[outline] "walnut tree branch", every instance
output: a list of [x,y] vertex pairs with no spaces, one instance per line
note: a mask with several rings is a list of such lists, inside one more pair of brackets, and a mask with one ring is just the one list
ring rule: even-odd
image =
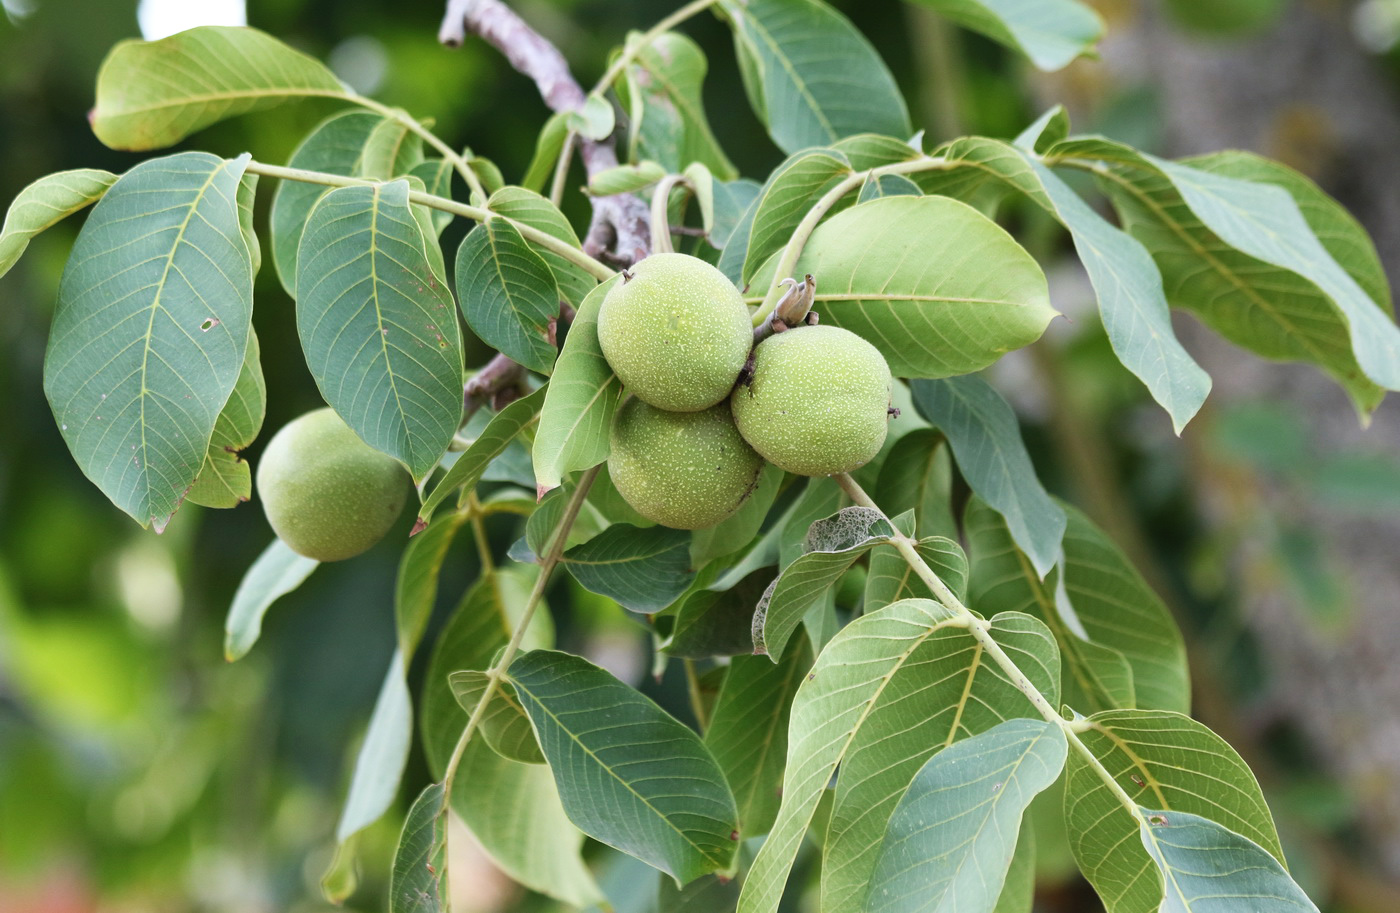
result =
[[[460,46],[468,32],[475,33],[500,51],[517,71],[533,79],[545,104],[556,113],[581,110],[587,98],[558,49],[499,0],[449,0],[439,34],[439,41],[450,47]],[[628,193],[592,199],[593,217],[584,242],[584,252],[625,268],[649,252],[650,221],[646,203]],[[612,138],[601,140],[581,139],[578,149],[589,176],[619,164]]]

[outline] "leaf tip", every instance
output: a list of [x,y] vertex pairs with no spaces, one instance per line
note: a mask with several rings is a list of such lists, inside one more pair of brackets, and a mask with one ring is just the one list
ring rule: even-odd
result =
[[428,523],[422,516],[416,517],[412,528],[409,533],[409,537],[411,538],[421,532],[427,527]]

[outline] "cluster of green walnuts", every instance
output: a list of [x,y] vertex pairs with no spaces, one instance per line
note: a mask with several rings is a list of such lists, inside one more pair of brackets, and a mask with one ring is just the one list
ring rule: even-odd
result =
[[[665,252],[641,260],[607,293],[599,314],[598,337],[605,358],[630,395],[614,418],[608,470],[616,489],[641,516],[670,528],[697,529],[712,526],[736,512],[756,486],[765,460],[788,472],[815,477],[853,470],[874,457],[885,441],[892,380],[888,365],[875,347],[851,332],[833,326],[801,325],[773,334],[754,347],[749,307],[730,281],[716,268],[695,257]],[[407,473],[396,460],[367,446],[332,409],[323,407],[291,421],[272,438],[258,466],[257,483],[266,516],[277,535],[292,551],[322,561],[344,560],[366,551],[384,537],[403,509],[409,485]]]
[[663,253],[639,261],[607,294],[599,313],[598,336],[603,354],[631,397],[620,407],[612,429],[608,471],[618,492],[640,515],[665,526],[690,530],[713,526],[735,512],[755,488],[765,460],[786,471],[811,477],[855,470],[877,454],[886,438],[892,379],[888,364],[873,345],[851,332],[833,326],[801,325],[770,336],[755,346],[749,310],[743,298],[724,274],[704,261],[683,254]]

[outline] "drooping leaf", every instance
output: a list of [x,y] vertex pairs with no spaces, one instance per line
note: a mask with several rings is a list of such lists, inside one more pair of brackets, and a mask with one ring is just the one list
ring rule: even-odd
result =
[[964,627],[967,621],[935,603],[922,600],[906,600],[851,622],[829,642],[798,689],[793,705],[782,801],[777,818],[746,879],[740,899],[739,913],[772,913],[777,910],[792,864],[825,789],[875,702],[918,647],[946,629]]
[[271,107],[292,99],[312,96],[349,99],[353,96],[324,65],[258,30],[244,27],[202,26],[153,42],[131,40],[119,43],[110,51],[97,76],[96,104],[90,118],[96,136],[111,148],[135,151],[162,148],[223,119]]
[[47,175],[24,188],[10,205],[0,231],[0,277],[4,276],[18,260],[33,237],[58,222],[99,200],[118,178],[112,173],[96,169],[77,169]]
[[533,371],[548,375],[552,370],[557,350],[552,340],[559,313],[559,293],[548,263],[526,243],[518,230],[505,220],[493,219],[473,229],[460,245],[455,263],[458,300],[467,323],[485,343]]
[[[703,106],[702,87],[708,64],[701,49],[692,40],[677,32],[666,32],[653,38],[637,51],[618,88],[629,116],[628,150],[630,160],[648,159],[661,163],[669,173],[679,173],[691,163],[701,162],[722,180],[732,180],[737,173],[712,134]],[[641,38],[640,32],[628,35],[628,45],[631,50]]]
[[356,758],[350,787],[337,828],[337,840],[341,842],[378,820],[394,801],[408,756],[412,733],[413,706],[406,680],[403,652],[396,649],[391,660],[372,713],[368,727]]
[[[545,762],[528,717],[509,683],[502,682],[495,691],[481,718],[480,730],[489,745],[501,756],[516,761],[539,764]],[[470,717],[484,695],[490,678],[486,672],[475,670],[461,670],[448,675],[449,683],[460,706]]]
[[917,0],[956,22],[1022,52],[1040,69],[1050,71],[1061,69],[1079,56],[1091,53],[1104,30],[1104,23],[1093,8],[1076,0]]
[[533,449],[536,482],[540,494],[559,486],[566,473],[595,466],[607,458],[612,421],[621,397],[621,384],[604,357],[597,336],[598,313],[604,298],[617,278],[595,287],[579,307],[555,367],[542,409]]
[[298,257],[298,328],[309,368],[325,399],[367,444],[404,462],[416,481],[425,478],[447,449],[462,413],[462,339],[451,295],[435,277],[425,257],[422,233],[408,206],[409,182],[399,179],[383,185],[340,187],[320,198],[309,217]]
[[788,155],[810,146],[825,145],[846,136],[865,132],[904,137],[911,133],[907,109],[893,77],[871,45],[845,17],[820,0],[721,0],[720,8],[732,27],[746,90],[757,115],[765,123],[774,142]]
[[749,231],[742,275],[743,282],[747,284],[770,256],[782,248],[811,207],[841,179],[854,173],[844,155],[823,149],[813,149],[795,156],[782,164],[770,177],[761,190]]
[[682,885],[710,871],[727,871],[732,865],[738,844],[736,803],[722,772],[698,736],[645,697],[581,657],[550,651],[532,651],[517,658],[510,667],[510,678],[534,725],[569,817],[589,835],[662,869]]
[[[817,276],[815,308],[823,321],[861,334],[882,352],[896,377],[928,378],[962,374],[983,369],[1007,351],[1036,341],[1056,313],[1050,306],[1045,277],[1033,259],[1003,229],[964,203],[943,196],[897,196],[874,200],[843,211],[818,227],[804,248],[794,273]],[[754,278],[750,288],[766,291],[776,265],[772,258]],[[996,270],[985,269],[987,263],[999,264]]]
[[805,541],[803,554],[784,569],[770,591],[759,604],[753,620],[754,651],[767,654],[774,663],[779,661],[791,636],[814,603],[863,555],[875,546],[892,541],[896,531],[878,511],[863,507],[849,507],[828,518],[812,525]]
[[405,820],[396,851],[390,881],[390,913],[439,913],[445,908],[447,883],[446,845],[447,835],[447,800],[442,783],[434,783],[427,786],[414,802]]
[[652,613],[668,607],[688,588],[694,575],[689,556],[690,537],[686,531],[662,527],[639,528],[619,523],[610,526],[585,543],[575,546],[564,553],[562,563],[580,584],[590,591],[612,598],[628,610],[641,613]]
[[[1160,809],[1170,822],[1180,813],[1204,816],[1264,847],[1278,861],[1284,859],[1273,821],[1254,775],[1232,747],[1202,724],[1179,713],[1140,710],[1100,712],[1086,719],[1079,737],[1132,799],[1147,808]],[[1069,765],[1063,809],[1075,858],[1111,913],[1154,913],[1162,896],[1162,881],[1155,875],[1152,858],[1135,836],[1140,822],[1124,811],[1116,798],[1083,759],[1073,758]]]
[[[915,649],[869,707],[861,728],[856,732],[839,769],[833,806],[825,837],[822,876],[823,906],[828,909],[855,909],[869,896],[871,905],[882,899],[871,887],[882,853],[882,839],[888,845],[887,827],[913,777],[931,756],[1016,718],[1035,713],[1021,689],[1000,669],[966,628],[950,626]],[[990,633],[1040,692],[1057,705],[1059,692],[1058,658],[1053,637],[1043,624],[1026,615],[1007,613],[992,618]]]
[[801,638],[777,665],[760,656],[736,656],[731,662],[705,734],[705,743],[728,780],[736,799],[740,834],[743,839],[763,835],[771,828],[780,803],[782,779],[788,743],[788,728],[793,698],[814,659],[811,650]]
[[217,418],[202,470],[186,496],[189,502],[212,508],[231,508],[251,498],[251,473],[249,465],[237,455],[251,444],[262,426],[266,407],[266,391],[256,334],[250,330],[244,363],[232,392]]
[[[490,210],[517,222],[538,229],[576,248],[581,246],[576,233],[566,217],[545,197],[520,187],[506,187],[492,194],[487,206]],[[560,294],[575,307],[581,307],[584,300],[597,286],[597,279],[579,266],[555,252],[531,243],[532,248],[550,267]]]
[[64,271],[45,358],[44,389],[62,433],[80,468],[111,500],[143,525],[163,529],[200,473],[218,416],[233,390],[243,365],[250,333],[252,286],[250,255],[241,233],[237,194],[248,156],[231,161],[194,151],[143,162],[115,182],[84,224]]
[[1266,910],[1270,913],[1317,913],[1317,908],[1276,859],[1252,841],[1211,820],[1187,813],[1145,810],[1139,838],[1160,870],[1166,886],[1159,913],[1227,913],[1244,908]]
[[[932,591],[912,570],[904,557],[892,546],[878,546],[871,552],[864,592],[864,611],[869,612],[906,598],[934,598]],[[968,576],[968,561],[959,545],[946,537],[933,536],[918,540],[915,547],[921,557],[959,599],[965,599]]]
[[911,383],[914,402],[919,413],[942,431],[948,440],[959,468],[973,491],[1004,517],[1012,536],[1043,579],[1058,558],[1067,522],[1064,511],[1050,499],[1036,476],[1011,407],[984,378],[964,375],[936,381],[920,380]]
[[529,395],[511,403],[493,416],[473,442],[457,459],[424,499],[418,517],[426,524],[436,510],[451,494],[462,489],[472,489],[483,476],[491,462],[503,453],[522,431],[537,421],[546,396],[547,387],[542,387]]
[[224,650],[226,659],[231,662],[247,654],[259,637],[263,616],[274,601],[298,587],[320,563],[313,559],[296,554],[279,539],[274,539],[245,573],[235,593],[226,621]]
[[1032,798],[1056,781],[1066,760],[1067,742],[1059,724],[1042,720],[1012,719],[936,753],[918,772],[891,817],[863,909],[871,913],[943,910],[993,913],[1012,861],[1021,818]]
[[751,654],[753,650],[752,627],[754,612],[772,579],[772,572],[766,568],[751,572],[731,588],[722,590],[700,589],[685,597],[677,607],[670,637],[660,646],[664,652],[673,656],[701,659],[713,656]]

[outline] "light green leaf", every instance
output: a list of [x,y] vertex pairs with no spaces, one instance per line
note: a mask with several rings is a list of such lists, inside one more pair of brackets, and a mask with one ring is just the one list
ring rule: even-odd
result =
[[351,784],[337,828],[337,840],[341,842],[378,820],[393,803],[407,760],[411,741],[413,706],[405,676],[405,664],[402,652],[396,648],[376,701],[364,739],[357,754]]
[[697,659],[709,658],[713,656],[751,654],[753,650],[752,625],[755,610],[772,580],[772,570],[760,567],[726,590],[700,589],[685,597],[676,610],[670,637],[662,644],[661,649],[669,655]]
[[252,274],[256,276],[261,267],[262,259],[261,247],[254,223],[256,195],[259,175],[245,171],[239,183],[237,198],[241,234],[248,249]]
[[1046,111],[1011,141],[1013,145],[1037,153],[1042,153],[1050,146],[1067,138],[1070,128],[1070,120],[1067,112],[1062,105],[1056,105]]
[[911,130],[907,109],[893,77],[872,46],[845,17],[820,0],[721,0],[720,8],[732,26],[744,84],[757,115],[765,123],[775,143],[788,155],[807,147],[824,145],[844,137],[863,132],[907,137]]
[[832,639],[798,689],[789,726],[790,739],[783,785],[783,797],[778,816],[746,879],[740,899],[739,913],[774,913],[777,909],[794,859],[829,782],[877,700],[919,647],[945,630],[965,628],[967,620],[928,600],[907,600],[852,621]]
[[[367,144],[378,126],[386,121],[379,115],[368,111],[352,110],[336,114],[321,122],[297,147],[288,163],[288,167],[353,177],[360,171]],[[319,199],[330,191],[326,186],[309,182],[280,181],[275,192],[269,222],[273,264],[284,289],[295,298],[297,251],[308,216]]]
[[713,230],[715,218],[714,191],[716,179],[710,168],[701,162],[692,162],[684,168],[683,174],[695,198],[701,217],[702,229],[707,235]]
[[459,455],[447,472],[422,502],[419,512],[419,520],[425,524],[446,498],[458,490],[474,488],[492,461],[503,453],[522,431],[537,421],[547,393],[547,387],[542,387],[529,395],[511,403],[493,416],[469,447]]
[[1067,742],[1058,724],[1041,720],[1013,719],[934,754],[915,776],[892,816],[863,908],[870,913],[947,910],[993,913],[1012,861],[1022,816],[1032,798],[1056,781],[1066,760]]
[[[714,197],[715,221],[709,235],[710,244],[720,250],[727,249],[729,240],[740,220],[761,191],[761,186],[753,181],[741,178],[733,181],[715,181],[714,186]],[[744,250],[737,251],[742,255]]]
[[[928,586],[914,574],[905,558],[892,546],[878,546],[871,552],[865,586],[863,610],[868,613],[907,598],[935,598]],[[965,598],[968,576],[968,562],[960,546],[946,537],[932,536],[918,541],[915,547],[922,558],[946,585],[960,598]]]
[[598,311],[616,278],[595,287],[579,307],[556,365],[541,412],[532,454],[539,495],[560,485],[564,475],[575,470],[590,468],[607,459],[612,421],[621,397],[621,384],[604,357],[597,336]]
[[[374,127],[366,140],[353,175],[370,179],[383,181],[408,175],[424,161],[422,139],[401,120],[382,118]],[[407,117],[406,112],[398,111],[400,115]]]
[[1004,517],[1013,538],[1030,560],[1040,578],[1046,577],[1058,558],[1067,522],[1064,511],[1052,501],[1038,480],[1011,407],[987,381],[979,376],[963,376],[934,381],[920,380],[910,383],[917,411],[945,434],[959,468],[973,491]]
[[[546,198],[520,187],[506,187],[492,194],[487,206],[490,210],[515,221],[547,233],[576,248],[580,248],[581,244],[572,226],[560,211]],[[583,301],[597,286],[597,280],[579,266],[553,251],[531,244],[536,253],[540,255],[550,267],[561,295],[576,307],[581,307]]]
[[582,108],[568,112],[567,121],[569,128],[587,139],[598,141],[607,139],[613,132],[615,125],[615,112],[611,102],[600,95],[590,94],[586,99]]
[[336,188],[320,199],[309,217],[298,257],[298,328],[309,368],[325,399],[367,444],[405,463],[416,481],[424,479],[442,457],[459,423],[462,410],[462,339],[451,295],[435,277],[425,257],[422,233],[408,208],[408,181],[398,180],[387,184]]
[[323,64],[253,28],[206,26],[190,29],[154,42],[130,40],[117,44],[104,61],[97,77],[96,103],[90,118],[95,135],[105,144],[116,149],[139,151],[165,147],[219,120],[275,106],[293,98],[313,96],[347,99],[354,97]]
[[406,818],[400,836],[391,873],[389,913],[440,913],[445,907],[448,871],[446,861],[447,822],[446,799],[443,784],[434,783],[427,786],[414,802]]
[[1140,832],[1141,841],[1165,878],[1165,895],[1158,909],[1163,913],[1232,913],[1245,907],[1277,913],[1293,910],[1302,913],[1317,913],[1317,909],[1277,860],[1252,841],[1210,820],[1187,813],[1145,810]]
[[666,167],[652,160],[643,160],[634,164],[622,165],[600,171],[590,176],[588,186],[589,195],[604,196],[637,192],[658,182],[668,174]]
[[[624,108],[629,112],[628,157],[633,161],[648,159],[661,163],[668,172],[679,173],[692,163],[702,163],[723,180],[733,179],[738,174],[713,136],[704,111],[702,90],[708,64],[699,46],[680,33],[666,32],[653,38],[636,53],[618,86]],[[628,50],[635,49],[641,33],[633,32],[628,35]]]
[[18,260],[34,236],[100,199],[118,178],[112,173],[96,169],[77,169],[47,175],[24,188],[11,203],[0,231],[0,277],[4,276]]
[[[963,374],[982,369],[1006,352],[1037,340],[1056,313],[1050,306],[1045,277],[1033,259],[1003,229],[964,203],[942,196],[894,196],[876,200],[845,210],[819,226],[804,248],[794,273],[817,276],[816,303],[822,321],[861,334],[882,352],[895,376],[926,378]],[[766,289],[775,265],[771,258],[751,284],[752,289]],[[984,269],[986,263],[998,263],[996,270]]]
[[864,171],[874,168],[912,160],[921,156],[921,150],[914,141],[873,133],[864,133],[846,137],[830,144],[830,150],[845,156],[854,171]]
[[685,592],[695,575],[689,556],[689,532],[662,527],[644,528],[618,523],[610,526],[588,541],[564,552],[562,563],[581,585],[592,592],[612,598],[629,611],[650,614],[666,608]]
[[804,541],[803,554],[786,567],[757,607],[753,620],[754,652],[767,654],[774,663],[779,661],[791,636],[811,607],[860,557],[877,545],[891,542],[896,531],[879,511],[857,506],[845,508],[832,516],[812,524]]
[[[444,158],[434,158],[419,163],[410,170],[409,175],[422,180],[427,193],[448,199],[452,198],[451,190],[454,168],[451,162]],[[441,210],[418,207],[428,214],[434,227],[434,237],[439,236],[453,218],[452,214]]]
[[552,370],[557,350],[552,340],[559,314],[560,295],[550,268],[543,258],[531,248],[513,225],[503,219],[493,219],[474,228],[461,243],[456,257],[456,287],[461,310],[469,325],[485,343],[528,369],[548,375]]
[[1050,71],[1061,69],[1079,56],[1091,54],[1104,29],[1104,23],[1094,9],[1078,0],[918,0],[954,21],[1024,53],[1039,69]]
[[320,563],[316,560],[298,555],[279,539],[274,539],[245,573],[235,593],[227,618],[224,650],[226,660],[233,662],[247,654],[259,637],[263,617],[273,602],[298,587]]
[[802,153],[783,163],[771,176],[762,189],[750,227],[742,276],[744,284],[748,284],[768,258],[783,247],[809,209],[841,179],[853,173],[850,164],[842,154],[819,149]]
[[856,203],[862,203],[889,196],[921,196],[923,192],[917,184],[908,178],[897,174],[868,176],[860,189]]
[[[1128,795],[1141,805],[1160,810],[1173,822],[1180,813],[1205,816],[1256,843],[1281,862],[1283,855],[1271,815],[1253,773],[1230,745],[1203,725],[1182,714],[1162,711],[1111,711],[1093,715],[1083,722],[1079,740],[1095,755]],[[1075,858],[1111,913],[1152,913],[1162,897],[1162,881],[1154,874],[1151,856],[1135,838],[1140,823],[1125,811],[1092,769],[1076,757],[1069,764],[1064,813]]]
[[[880,897],[871,888],[882,853],[881,844],[899,802],[922,765],[942,749],[985,732],[1008,720],[1035,712],[1024,694],[992,661],[966,628],[945,628],[914,650],[873,701],[840,766],[833,806],[824,841],[825,854],[822,869],[822,900],[824,909],[857,909],[868,894],[872,904]],[[1041,692],[1057,704],[1059,691],[1058,659],[1053,637],[1045,626],[1028,616],[1011,613],[992,618],[991,634]]]
[[[896,516],[910,509],[915,512],[915,534],[921,537],[937,536],[956,537],[957,527],[952,515],[951,502],[952,471],[949,450],[941,432],[926,428],[917,428],[899,438],[884,459],[875,484],[875,499],[890,516]],[[897,422],[917,420],[917,416],[899,416]]]
[[520,182],[521,187],[533,193],[537,193],[543,189],[551,177],[569,131],[566,112],[556,112],[546,120],[537,138],[534,153]]
[[467,511],[457,511],[441,517],[413,536],[401,556],[395,584],[395,614],[399,648],[411,660],[423,635],[436,602],[439,575],[449,548],[468,518]]
[[535,728],[569,817],[588,834],[666,872],[680,885],[710,871],[730,871],[738,845],[735,800],[718,765],[695,733],[674,719],[649,699],[581,657],[550,651],[531,651],[512,662],[509,676]]
[[44,389],[63,436],[80,468],[112,501],[143,525],[163,529],[200,473],[218,416],[233,390],[244,363],[250,332],[252,285],[250,254],[241,233],[237,194],[248,156],[233,160],[192,152],[142,162],[115,182],[82,227],[64,271],[45,357]]
[[760,656],[735,656],[731,662],[705,734],[705,742],[733,790],[738,808],[739,831],[742,839],[763,835],[771,828],[779,807],[788,740],[788,727],[794,695],[813,662],[812,651],[801,638],[777,665]]
[[[544,763],[544,757],[541,753],[529,719],[509,683],[503,682],[496,690],[480,721],[480,731],[489,745],[504,758],[525,763]],[[462,670],[449,674],[448,680],[458,703],[470,717],[485,693],[489,678],[486,672],[474,670]]]
[[262,426],[266,405],[266,391],[256,334],[250,329],[244,363],[229,399],[219,414],[199,477],[186,495],[188,501],[210,508],[231,508],[250,499],[252,482],[249,465],[237,454],[251,444]]

